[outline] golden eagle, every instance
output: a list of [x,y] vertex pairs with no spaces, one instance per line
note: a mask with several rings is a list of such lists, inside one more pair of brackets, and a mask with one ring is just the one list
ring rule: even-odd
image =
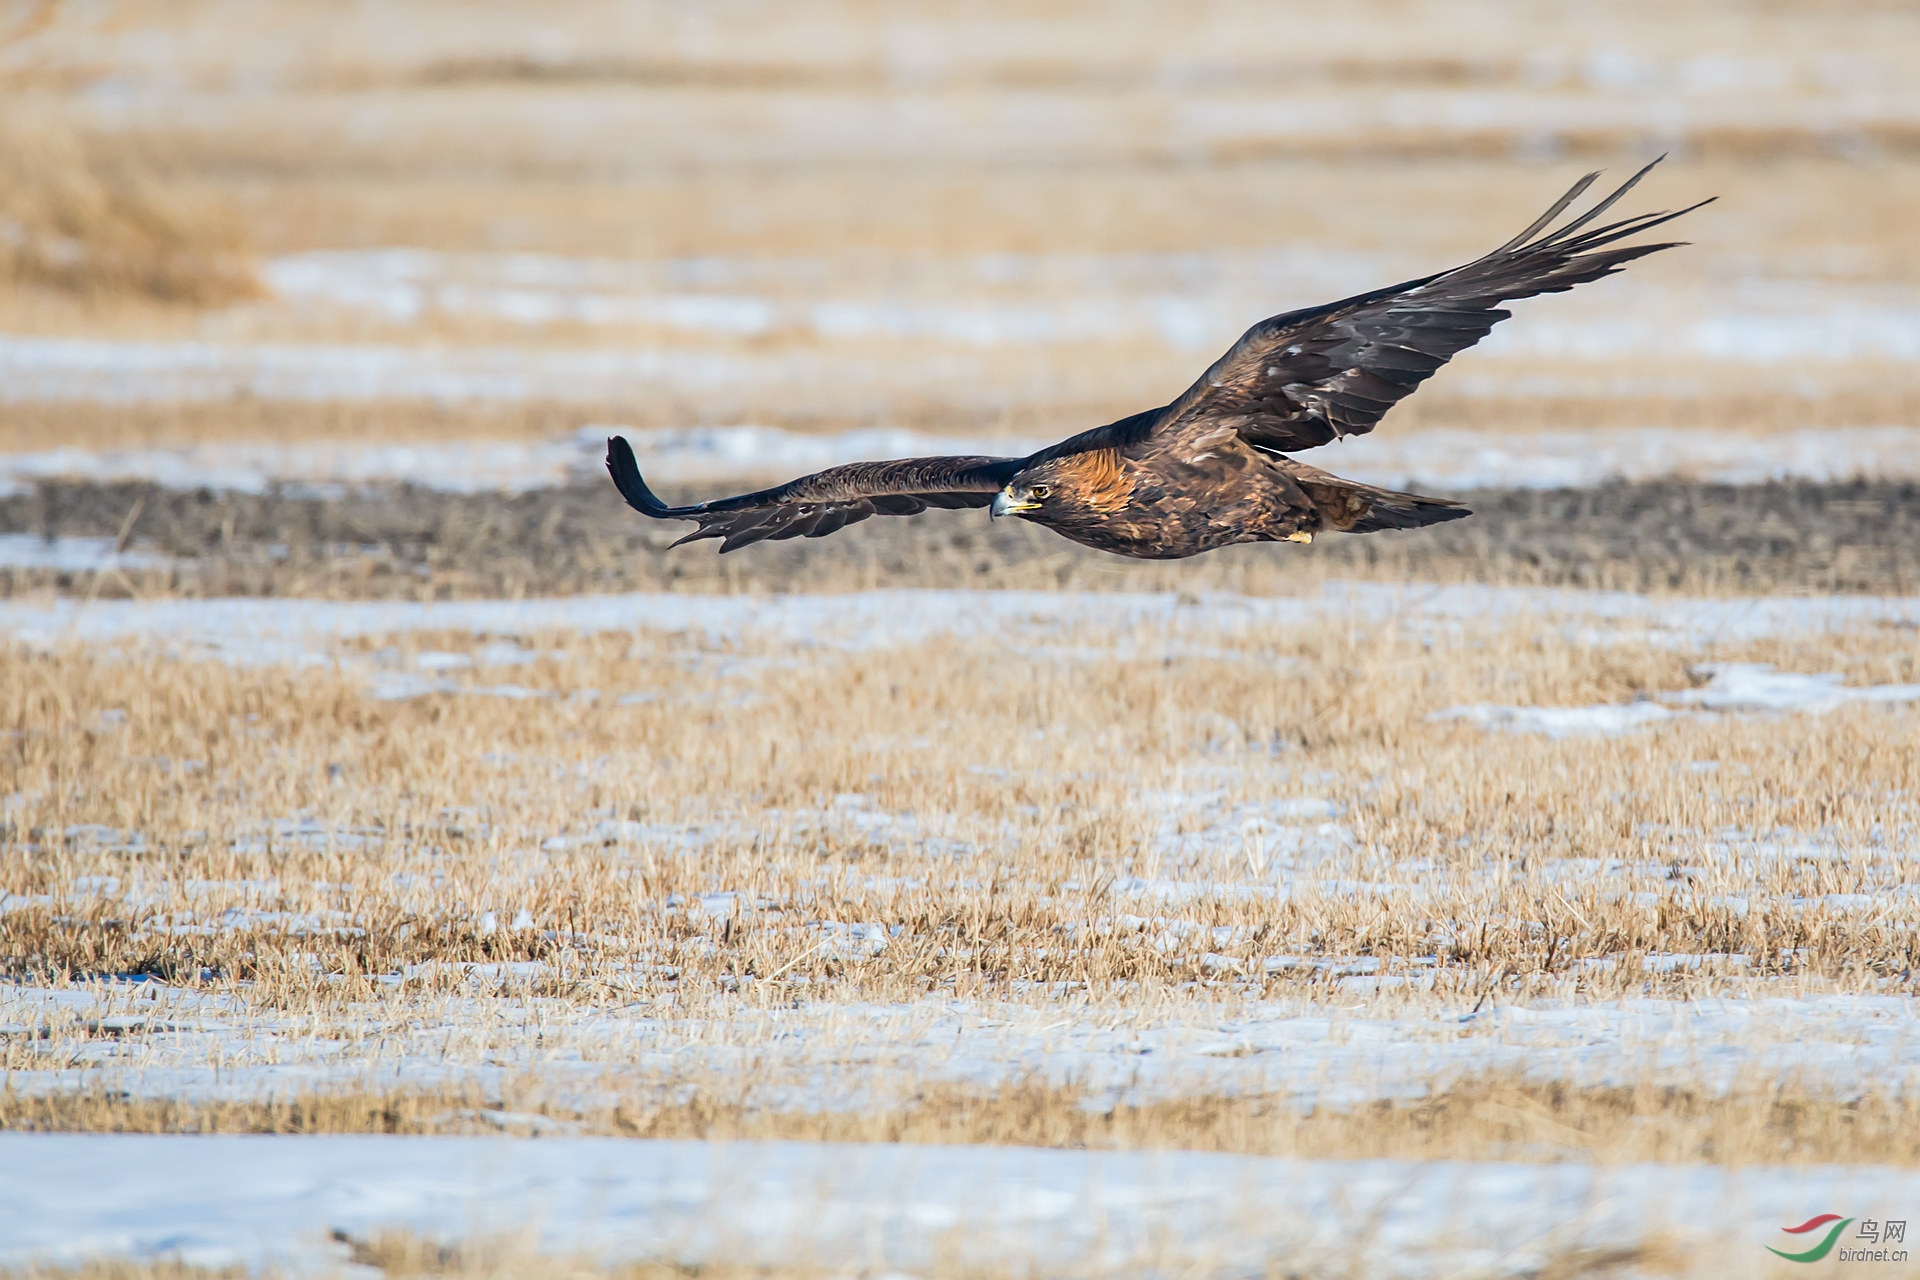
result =
[[824,536],[873,515],[909,515],[931,508],[989,508],[992,516],[1019,515],[1089,547],[1138,558],[1175,560],[1240,542],[1307,541],[1325,529],[1356,533],[1420,527],[1469,515],[1462,504],[1345,481],[1286,455],[1366,431],[1454,355],[1477,342],[1510,315],[1499,303],[1573,288],[1674,243],[1607,247],[1700,207],[1637,216],[1586,229],[1654,167],[1651,163],[1594,207],[1555,230],[1551,225],[1599,175],[1585,176],[1524,232],[1492,252],[1460,267],[1257,323],[1174,402],[1071,437],[1027,457],[935,457],[840,465],[767,490],[681,507],[666,506],[647,487],[625,438],[609,439],[606,466],[625,501],[649,517],[697,521],[697,529],[674,544],[718,538],[723,553],[760,541]]

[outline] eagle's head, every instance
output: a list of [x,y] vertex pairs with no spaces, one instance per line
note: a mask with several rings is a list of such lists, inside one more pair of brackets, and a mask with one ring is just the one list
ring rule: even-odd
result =
[[1015,515],[1045,521],[1049,514],[1068,516],[1078,511],[1091,515],[1108,514],[1125,506],[1132,493],[1132,478],[1117,450],[1103,449],[1070,454],[1035,464],[1015,475],[994,498],[989,509],[992,516]]
[[1044,480],[1027,481],[1017,478],[1008,483],[993,499],[990,505],[990,516],[995,519],[1008,515],[1018,515],[1041,510],[1046,502],[1052,495],[1052,486]]

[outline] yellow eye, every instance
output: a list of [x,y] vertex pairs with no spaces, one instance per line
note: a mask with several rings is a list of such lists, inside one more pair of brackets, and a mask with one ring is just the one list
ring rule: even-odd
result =
[[1028,493],[1030,498],[1037,500],[1044,500],[1050,496],[1050,487],[1044,484],[1039,484],[1030,487]]

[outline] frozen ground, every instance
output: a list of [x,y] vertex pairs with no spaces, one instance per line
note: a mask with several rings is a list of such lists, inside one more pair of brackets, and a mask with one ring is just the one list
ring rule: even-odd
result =
[[[594,260],[535,254],[446,254],[414,249],[316,252],[276,259],[265,266],[266,283],[290,306],[336,306],[398,322],[416,322],[435,314],[477,315],[526,324],[634,325],[706,336],[932,340],[976,347],[1074,341],[1149,341],[1207,355],[1263,316],[1317,304],[1453,265],[1322,245],[1296,244],[1264,251],[1163,254],[998,254],[956,259],[926,255],[825,260],[770,259]],[[1578,360],[1684,356],[1749,364],[1814,353],[1826,360],[1911,358],[1920,351],[1920,313],[1908,291],[1891,284],[1818,275],[1787,279],[1745,273],[1709,292],[1668,290],[1646,281],[1611,283],[1576,323],[1550,307],[1528,306],[1522,323],[1500,327],[1484,346],[1488,354]]]
[[[261,491],[278,482],[302,492],[355,483],[396,482],[455,492],[520,491],[601,480],[607,436],[624,433],[634,445],[644,472],[655,483],[727,482],[791,476],[858,460],[940,454],[1024,455],[1052,442],[1038,437],[932,434],[897,428],[813,434],[760,426],[640,430],[596,424],[562,439],[528,442],[485,440],[396,444],[257,442],[101,451],[66,448],[0,455],[0,493],[25,491],[41,480],[149,481],[171,488]],[[1538,432],[1408,431],[1389,428],[1312,452],[1308,460],[1351,478],[1392,487],[1428,486],[1439,489],[1588,487],[1612,480],[1690,479],[1722,484],[1748,484],[1781,479],[1837,480],[1920,476],[1920,430],[1905,426],[1838,428],[1746,435],[1722,431],[1651,428]]]
[[634,325],[706,336],[755,337],[784,334],[826,339],[911,338],[975,345],[1148,338],[1195,351],[1278,297],[1317,292],[1331,300],[1414,272],[1386,256],[1324,246],[1296,245],[1264,252],[1149,254],[993,254],[962,258],[869,256],[840,259],[701,258],[654,261],[572,258],[546,254],[450,254],[410,248],[314,252],[275,258],[264,267],[265,280],[282,302],[299,308],[333,307],[409,324],[439,315],[488,317],[524,324]]
[[[1261,318],[1451,265],[1309,244],[1265,251],[1185,254],[897,255],[808,260],[778,259],[606,260],[534,255],[443,254],[411,249],[310,253],[269,262],[264,275],[277,296],[201,326],[189,340],[25,332],[0,335],[0,399],[7,402],[184,403],[230,400],[620,403],[634,399],[821,406],[901,401],[1033,406],[1077,395],[1168,397]],[[1685,286],[1640,273],[1564,299],[1529,301],[1435,384],[1469,397],[1699,394],[1765,385],[1802,398],[1875,377],[1920,355],[1920,312],[1908,288],[1843,270],[1770,277],[1726,256]]]
[[[305,487],[391,481],[456,492],[520,491],[603,479],[607,437],[624,433],[634,445],[650,480],[668,482],[715,481],[776,474],[786,476],[865,459],[948,453],[1026,453],[1043,446],[1042,440],[931,435],[900,428],[809,434],[757,426],[647,430],[595,425],[556,440],[530,442],[488,440],[394,444],[338,443],[220,443],[176,448],[92,452],[69,448],[34,453],[0,454],[0,492],[24,490],[38,480],[149,481],[171,488],[206,488],[258,492],[276,483]],[[1904,441],[1890,437],[1880,443],[1899,448]]]
[[1822,1212],[1905,1223],[1920,1203],[1920,1173],[1870,1167],[1544,1166],[1494,1163],[1298,1160],[1187,1153],[1070,1152],[1021,1148],[541,1139],[0,1135],[0,1263],[114,1257],[331,1275],[350,1261],[349,1245],[395,1229],[447,1243],[516,1235],[542,1253],[622,1260],[720,1261],[932,1272],[944,1266],[1010,1272],[1149,1266],[1258,1274],[1283,1265],[1292,1273],[1414,1277],[1535,1275],[1549,1259],[1581,1249],[1620,1250],[1664,1240],[1695,1261],[1691,1274],[1754,1275],[1769,1261],[1768,1245],[1794,1251],[1819,1238],[1780,1233]]
[[[79,399],[111,404],[220,400],[375,401],[384,399],[617,401],[641,387],[691,396],[741,384],[823,385],[836,378],[876,377],[881,367],[848,360],[827,368],[812,352],[743,356],[720,351],[665,348],[602,350],[475,346],[430,348],[316,343],[245,344],[196,341],[179,343],[9,335],[0,338],[0,398],[15,402]],[[980,376],[977,362],[936,355],[920,363],[919,372],[945,381]]]
[[1920,684],[1899,684],[1847,687],[1839,673],[1780,673],[1767,664],[1723,663],[1696,666],[1694,674],[1706,678],[1702,687],[1659,693],[1658,701],[1644,700],[1622,705],[1603,704],[1568,707],[1540,707],[1479,704],[1450,708],[1434,714],[1434,720],[1456,719],[1503,731],[1540,733],[1553,738],[1594,735],[1614,735],[1672,719],[1678,713],[1668,705],[1711,712],[1823,712],[1851,703],[1905,704],[1920,701]]
[[[649,476],[708,493],[863,457],[1017,451],[1174,392],[1255,318],[1457,263],[1514,230],[1583,169],[1676,152],[1633,208],[1721,197],[1683,225],[1694,246],[1610,281],[1526,304],[1379,435],[1311,455],[1335,471],[1396,488],[1920,478],[1910,373],[1915,39],[1909,14],[1713,3],[1525,12],[1508,7],[543,7],[537,32],[522,15],[424,3],[403,24],[375,5],[49,6],[8,34],[0,64],[102,154],[163,157],[183,196],[229,197],[260,247],[268,297],[204,311],[15,290],[4,300],[0,399],[15,430],[0,473],[20,530],[73,535],[0,538],[0,651],[16,721],[2,735],[0,925],[19,981],[0,986],[0,1060],[57,1124],[211,1118],[217,1102],[388,1091],[429,1110],[414,1141],[0,1136],[0,1264],[116,1255],[330,1272],[347,1260],[339,1231],[524,1230],[549,1251],[790,1265],[818,1254],[830,1274],[932,1273],[961,1260],[998,1273],[1578,1274],[1661,1234],[1683,1242],[1693,1271],[1744,1277],[1809,1241],[1779,1228],[1832,1212],[1906,1222],[1920,1185],[1909,1170],[1593,1166],[1616,1141],[1534,1117],[1484,1121],[1470,1151],[1527,1164],[1320,1163],[1017,1149],[643,1144],[584,1141],[609,1099],[654,1102],[678,1125],[738,1099],[794,1117],[871,1118],[1017,1081],[1069,1119],[1129,1100],[1168,1100],[1175,1141],[1272,1099],[1281,1127],[1455,1089],[1435,1112],[1538,1097],[1507,1081],[1642,1085],[1624,1148],[1715,1159],[1854,1158],[1876,1104],[1920,1090],[1920,1018],[1912,991],[1916,895],[1913,630],[1920,624],[1908,561],[1842,571],[1750,556],[1756,546],[1851,561],[1910,540],[1904,498],[1755,488],[1663,529],[1697,492],[1626,494],[1650,519],[1614,520],[1610,492],[1507,495],[1521,515],[1436,531],[1522,551],[1564,571],[1508,579],[1882,596],[1716,599],[1547,590],[1318,586],[1294,596],[866,591],[799,597],[520,597],[651,587],[651,577],[464,576],[547,516],[606,501],[601,428],[540,440],[406,442],[475,415],[474,435],[634,419],[701,426],[634,432]],[[453,535],[390,552],[406,599],[445,590],[459,605],[183,598],[361,594],[356,576],[390,526],[315,525],[315,552],[273,527],[297,502],[198,499],[282,486],[349,520],[377,502],[456,531],[498,511],[508,532],[434,561]],[[650,540],[632,521],[577,533],[582,562]],[[1763,1133],[1681,1114],[1715,1089]],[[1583,509],[1558,541],[1503,532]],[[711,423],[918,427],[814,434]],[[870,529],[846,546],[882,557],[908,541]],[[482,497],[353,491],[384,481]],[[490,1125],[537,1141],[446,1140]],[[138,495],[57,479],[160,482]]]
[[[423,603],[252,599],[0,601],[0,634],[36,647],[127,643],[242,665],[319,664],[359,675],[369,697],[392,701],[442,694],[593,702],[662,696],[661,692],[537,687],[498,679],[544,656],[509,639],[471,654],[360,648],[352,642],[422,631],[531,639],[546,633],[648,632],[691,637],[706,666],[753,677],[770,669],[767,657],[723,656],[737,642],[770,643],[786,649],[856,652],[906,648],[941,638],[992,639],[1007,651],[1068,665],[1234,656],[1219,643],[1241,643],[1265,630],[1311,623],[1393,622],[1433,636],[1478,620],[1501,619],[1537,628],[1560,644],[1603,645],[1646,639],[1679,647],[1842,632],[1858,627],[1912,627],[1920,617],[1920,599],[1867,597],[1690,599],[1544,589],[1332,583],[1307,596],[1279,598],[1124,593],[918,590],[762,597],[677,594]],[[1697,686],[1641,693],[1631,702],[1557,706],[1474,703],[1436,709],[1428,719],[1553,738],[1615,736],[1686,718],[1828,712],[1852,704],[1901,709],[1920,700],[1920,683],[1848,684],[1841,673],[1780,671],[1765,663],[1709,662],[1693,668]],[[141,559],[138,553],[114,554],[110,539],[65,539],[47,543],[21,538],[45,563],[102,566]],[[13,544],[0,538],[0,566]]]
[[[932,876],[985,874],[1005,834],[929,801],[915,811],[889,811],[852,792],[778,812],[737,800],[702,821],[646,820],[568,800],[557,824],[489,827],[511,856],[462,897],[482,931],[544,937],[569,957],[550,964],[402,969],[378,978],[393,994],[328,1023],[164,984],[106,978],[69,988],[0,988],[0,1027],[19,1051],[10,1084],[29,1093],[105,1087],[144,1096],[255,1098],[321,1089],[474,1084],[499,1097],[536,1081],[563,1108],[693,1076],[772,1091],[762,1102],[853,1107],[863,1092],[933,1079],[988,1087],[1032,1077],[1114,1098],[1257,1092],[1331,1103],[1413,1096],[1472,1072],[1517,1072],[1586,1083],[1663,1079],[1721,1088],[1787,1072],[1838,1089],[1906,1090],[1920,1051],[1920,1022],[1899,978],[1868,976],[1848,995],[1801,982],[1792,956],[1702,953],[1613,956],[1566,971],[1564,997],[1482,1007],[1499,976],[1431,956],[1400,960],[1248,951],[1249,926],[1199,924],[1211,903],[1389,904],[1423,920],[1487,920],[1509,878],[1509,841],[1413,859],[1363,829],[1340,801],[1270,794],[1287,765],[1244,751],[1192,757],[1173,778],[1130,796],[1137,865],[1070,927],[1094,937],[1113,931],[1234,987],[1280,973],[1309,981],[1314,999],[1098,1014],[931,999],[689,1018],[649,991],[676,957],[552,930],[519,907],[556,865],[574,856],[694,858],[775,831],[885,850]],[[1696,600],[1568,591],[1339,585],[1297,599],[1054,592],[872,592],[835,596],[642,596],[422,604],[294,600],[0,603],[0,634],[36,645],[133,643],[236,664],[319,663],[350,672],[376,700],[464,695],[594,705],[751,706],[796,668],[952,639],[1072,669],[1111,662],[1260,661],[1262,632],[1390,619],[1440,638],[1485,620],[1536,625],[1554,648],[1653,638],[1676,647],[1914,625],[1920,601],[1896,598]],[[1556,856],[1533,870],[1544,894],[1602,909],[1624,901],[1661,919],[1800,920],[1826,930],[1907,934],[1920,918],[1908,871],[1917,846],[1909,801],[1888,795],[1863,824],[1742,827],[1641,816],[1639,857]],[[355,909],[287,910],[285,900],[339,902],[322,885],[171,881],[162,863],[142,862],[114,875],[76,878],[56,898],[0,897],[0,916],[30,907],[135,922],[154,938],[235,934],[338,940],[370,926]],[[1611,707],[1462,706],[1439,713],[1494,728],[1567,735],[1871,706],[1907,718],[1920,687],[1722,662],[1697,670],[1701,685]],[[708,939],[739,918],[798,941],[807,954],[860,958],[915,944],[819,888],[770,902],[738,880],[645,908]],[[592,688],[547,647],[564,631],[650,632],[677,661],[650,687]],[[393,836],[296,814],[229,833],[244,852],[350,851]],[[1681,971],[1717,978],[1733,1000],[1601,999],[1581,982]],[[396,911],[428,920],[448,908],[437,881],[411,866],[390,876]],[[79,852],[147,849],[144,832],[79,826],[31,836]],[[1698,797],[1738,793],[1739,781],[1684,743],[1676,766]],[[470,652],[363,643],[412,632],[495,636]],[[450,979],[461,995],[420,999],[424,979]],[[993,755],[942,767],[994,773]],[[592,1005],[555,993],[592,991]]]
[[[1319,975],[1320,998],[1121,1010],[928,999],[891,1005],[823,1003],[768,1009],[741,1003],[702,1017],[675,1016],[670,995],[594,1009],[535,993],[571,979],[604,996],[645,977],[615,965],[444,965],[467,995],[366,1003],[323,1023],[298,1012],[250,1011],[240,999],[147,981],[99,981],[66,988],[0,987],[0,1033],[15,1044],[9,1088],[26,1096],[88,1091],[207,1102],[468,1088],[502,1106],[597,1114],[621,1104],[702,1095],[775,1111],[858,1111],[941,1084],[988,1091],[1037,1084],[1081,1094],[1090,1108],[1212,1097],[1275,1097],[1310,1108],[1430,1097],[1480,1075],[1578,1086],[1671,1085],[1712,1094],[1783,1079],[1846,1096],[1907,1097],[1920,1082],[1920,1013],[1908,995],[1794,995],[1793,981],[1750,981],[1745,997],[1603,1000],[1581,997],[1474,1006],[1471,978],[1420,961],[1268,956],[1269,971]],[[1741,979],[1746,956],[1651,955],[1641,963],[1648,975],[1678,968]],[[850,952],[888,945],[884,931],[814,921],[813,932]],[[1911,905],[1881,894],[1876,917],[1912,919]],[[217,928],[271,925],[260,913],[229,913]],[[383,979],[395,993],[433,966]],[[1123,905],[1153,913],[1152,896],[1121,894]],[[1094,923],[1128,928],[1155,918],[1143,915]],[[566,1131],[566,1121],[543,1121],[538,1131]]]
[[69,573],[115,569],[145,569],[161,567],[170,562],[168,557],[147,551],[121,548],[115,538],[75,536],[44,538],[36,534],[0,533],[0,569],[42,569]]
[[1107,647],[1147,642],[1153,657],[1224,635],[1315,620],[1397,621],[1410,626],[1444,628],[1482,619],[1536,620],[1570,641],[1598,645],[1626,635],[1685,645],[1920,624],[1920,598],[1857,596],[1714,598],[1662,597],[1623,592],[1467,585],[1427,586],[1335,582],[1297,597],[1058,591],[882,590],[842,594],[758,596],[657,594],[440,602],[230,599],[0,601],[0,634],[28,644],[157,642],[176,650],[197,649],[241,663],[330,659],[328,641],[436,630],[525,637],[545,631],[702,633],[713,639],[748,636],[799,646],[820,645],[857,651],[913,645],[939,636],[989,636],[1034,646],[1058,645],[1062,627],[1100,627]]

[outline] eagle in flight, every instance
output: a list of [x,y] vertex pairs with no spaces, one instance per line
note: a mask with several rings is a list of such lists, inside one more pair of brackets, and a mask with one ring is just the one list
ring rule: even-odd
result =
[[1476,343],[1511,314],[1500,303],[1572,288],[1679,242],[1609,247],[1709,203],[1591,226],[1654,166],[1649,164],[1594,207],[1557,228],[1552,225],[1599,176],[1589,173],[1516,238],[1464,266],[1258,322],[1175,401],[1081,433],[1026,457],[933,457],[839,465],[770,489],[691,505],[667,506],[647,487],[625,438],[609,439],[606,465],[625,502],[651,518],[697,521],[697,528],[674,544],[720,538],[722,553],[765,540],[825,536],[874,515],[911,515],[930,508],[988,508],[992,516],[1017,515],[1094,549],[1142,559],[1179,559],[1241,542],[1308,542],[1323,530],[1357,533],[1421,527],[1470,515],[1459,503],[1380,488],[1340,478],[1288,456],[1347,436],[1363,434],[1453,356]]

